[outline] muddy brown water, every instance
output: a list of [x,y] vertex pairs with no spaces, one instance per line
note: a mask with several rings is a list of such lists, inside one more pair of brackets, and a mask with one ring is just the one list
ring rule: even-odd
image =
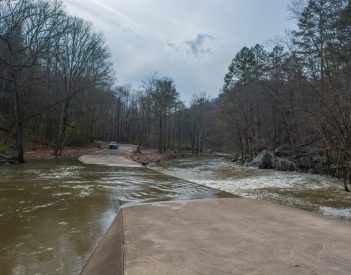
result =
[[78,274],[108,227],[122,204],[179,199],[221,198],[234,196],[226,192],[252,198],[268,200],[281,204],[347,219],[351,218],[351,195],[342,191],[339,181],[327,177],[298,173],[251,169],[232,164],[225,156],[207,158],[186,158],[173,160],[149,169],[132,167],[128,168],[91,165],[84,165],[76,161],[36,161],[14,166],[0,166],[0,274]]
[[164,200],[230,197],[230,194],[173,177],[145,168],[134,168],[108,167],[92,165],[84,165],[76,161],[36,161],[20,165],[0,166],[0,274],[79,274],[84,264],[113,219],[121,204]]

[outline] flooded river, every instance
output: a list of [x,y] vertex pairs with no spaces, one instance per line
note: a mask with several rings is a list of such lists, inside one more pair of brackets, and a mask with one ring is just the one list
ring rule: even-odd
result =
[[268,200],[282,205],[286,205],[323,214],[351,220],[351,194],[343,191],[341,182],[335,179],[330,177],[294,172],[283,172],[272,170],[263,170],[235,165],[229,161],[229,159],[223,156],[208,158],[192,158],[178,159],[153,167],[157,171],[206,186],[218,189],[245,197],[256,199]]
[[151,169],[143,168],[108,167],[82,164],[77,161],[35,161],[20,165],[0,166],[0,274],[78,274],[122,204],[165,200],[230,197],[231,195],[221,190],[256,199],[263,199],[324,214],[350,219],[351,215],[351,195],[343,192],[339,182],[327,177],[297,173],[252,169],[234,165],[224,156],[207,158],[188,158],[173,160],[161,165],[155,166]]
[[111,222],[121,204],[165,200],[228,197],[229,194],[182,180],[145,168],[133,168],[109,167],[81,164],[77,161],[58,161],[53,160],[31,162],[21,165],[0,166],[0,274],[79,274],[84,264]]

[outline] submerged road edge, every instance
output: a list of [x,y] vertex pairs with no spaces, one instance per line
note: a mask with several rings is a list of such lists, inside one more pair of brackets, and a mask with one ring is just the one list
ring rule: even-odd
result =
[[122,208],[118,211],[117,215],[107,231],[104,235],[103,238],[95,249],[93,253],[89,258],[81,273],[82,274],[98,275],[99,274],[112,274],[119,275],[124,274],[124,244],[123,221],[123,212]]
[[348,259],[351,252],[351,222],[267,202],[241,198],[230,199],[210,199],[186,201],[174,201],[150,203],[126,206],[121,208],[110,228],[82,271],[82,275],[91,274],[247,274],[351,274],[351,263]]

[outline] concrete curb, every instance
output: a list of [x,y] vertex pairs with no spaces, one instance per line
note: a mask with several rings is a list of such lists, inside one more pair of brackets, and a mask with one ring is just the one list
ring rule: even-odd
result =
[[82,274],[97,275],[104,274],[108,275],[111,274],[120,275],[124,274],[124,243],[123,220],[123,211],[121,208],[108,230],[105,234],[102,240],[98,245],[93,254],[91,255],[81,273]]

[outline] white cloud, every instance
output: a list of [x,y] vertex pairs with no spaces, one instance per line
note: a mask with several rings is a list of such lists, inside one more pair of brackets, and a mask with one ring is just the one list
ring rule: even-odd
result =
[[175,42],[167,41],[166,45],[170,52],[174,54],[175,57],[188,62],[199,62],[208,60],[208,58],[213,57],[214,53],[214,38],[212,35],[205,33],[196,33],[195,37],[179,42]]
[[166,75],[175,79],[177,86],[182,93],[184,99],[190,100],[192,94],[203,91],[211,95],[216,96],[222,84],[224,75],[231,60],[235,54],[241,47],[261,43],[293,26],[293,22],[288,20],[287,4],[290,0],[192,0],[99,0],[64,0],[71,14],[75,14],[93,22],[95,29],[104,32],[108,44],[111,50],[119,84],[130,83],[135,86],[139,86],[140,80],[154,71],[158,71],[160,75]]

